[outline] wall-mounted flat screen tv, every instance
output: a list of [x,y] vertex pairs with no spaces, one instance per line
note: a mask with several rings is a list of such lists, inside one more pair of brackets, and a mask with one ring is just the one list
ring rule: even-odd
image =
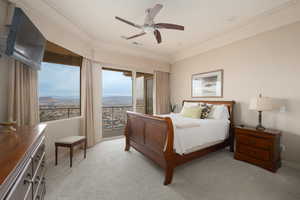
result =
[[9,32],[7,40],[6,49],[5,53],[10,56],[19,61],[35,69],[39,70],[42,62],[46,41],[45,37],[42,34],[20,8],[14,8],[11,24],[9,26]]

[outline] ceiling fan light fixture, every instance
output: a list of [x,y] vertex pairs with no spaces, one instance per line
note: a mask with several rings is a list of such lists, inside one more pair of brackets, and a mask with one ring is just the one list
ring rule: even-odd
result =
[[144,32],[147,33],[153,33],[155,30],[156,29],[152,26],[144,26],[143,29]]

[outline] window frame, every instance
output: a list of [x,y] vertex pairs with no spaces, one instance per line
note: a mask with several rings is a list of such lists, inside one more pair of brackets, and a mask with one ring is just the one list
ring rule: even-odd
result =
[[[46,123],[55,121],[66,120],[79,117],[82,117],[82,63],[83,57],[76,54],[68,50],[53,43],[49,42],[47,42],[46,48],[42,62],[46,62],[51,64],[59,64],[66,65],[72,67],[79,67],[79,116],[69,117],[68,117],[61,119],[57,119],[44,121],[40,121]],[[59,53],[53,52],[47,50],[47,45],[53,46],[60,51],[65,52],[69,52],[69,55],[63,55]],[[40,115],[40,105],[39,107],[39,117]]]

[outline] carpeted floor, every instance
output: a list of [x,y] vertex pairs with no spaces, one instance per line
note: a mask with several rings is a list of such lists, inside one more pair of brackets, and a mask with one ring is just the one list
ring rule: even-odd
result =
[[57,167],[49,163],[47,174],[47,189],[46,200],[192,200],[196,199],[207,200],[300,200],[300,171],[294,169],[283,167],[275,174],[269,172],[258,167],[242,162],[233,159],[232,154],[227,151],[220,151],[186,164],[175,169],[175,172],[172,185],[166,186],[163,185],[163,170],[139,153],[131,149],[131,152],[124,152],[124,138],[115,140],[102,142],[93,148],[88,150],[87,159],[83,159],[82,152],[78,151],[75,156],[72,170],[69,167],[69,160],[61,161]]

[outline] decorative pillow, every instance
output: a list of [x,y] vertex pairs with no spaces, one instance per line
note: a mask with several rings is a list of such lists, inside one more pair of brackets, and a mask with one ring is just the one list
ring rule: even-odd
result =
[[208,119],[214,119],[214,115],[217,109],[217,107],[220,105],[212,105],[211,103],[211,110],[208,116]]
[[214,105],[213,108],[210,113],[208,117],[208,118],[213,119],[229,119],[230,117],[227,106],[223,105]]
[[201,105],[202,110],[200,118],[203,119],[207,119],[212,108],[212,105],[204,104]]
[[200,118],[202,112],[202,108],[199,106],[189,106],[191,107],[184,106],[180,114],[184,117],[193,118]]

